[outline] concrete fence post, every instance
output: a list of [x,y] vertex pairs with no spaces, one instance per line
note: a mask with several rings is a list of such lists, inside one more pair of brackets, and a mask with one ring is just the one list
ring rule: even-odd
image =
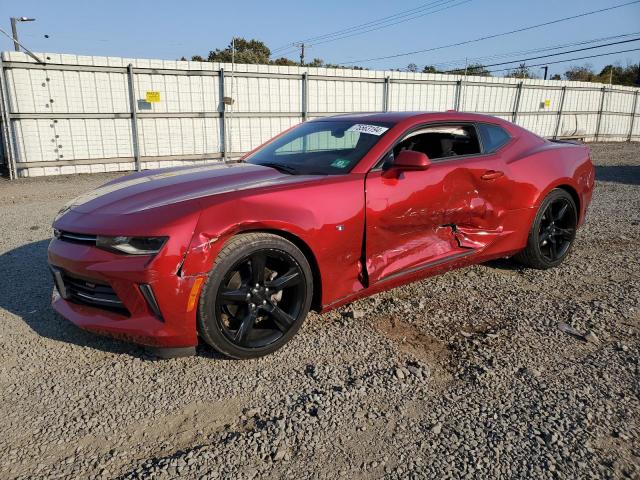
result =
[[634,125],[635,121],[637,105],[638,101],[638,90],[636,90],[634,95],[634,99],[632,108],[631,113],[631,117],[629,131],[627,141],[631,142],[633,134]]
[[9,175],[9,179],[12,180],[17,177],[17,168],[14,155],[13,148],[14,143],[12,137],[13,130],[10,122],[11,120],[9,106],[10,105],[7,86],[6,84],[4,64],[0,55],[0,104],[2,123],[2,136],[4,155]]
[[603,86],[601,90],[602,91],[600,103],[596,125],[595,137],[595,141],[597,142],[599,138],[602,118],[605,100],[606,92],[606,86]]
[[390,87],[391,80],[390,76],[386,76],[384,80],[383,93],[383,111],[387,112],[389,109]]
[[462,79],[458,79],[456,83],[456,89],[455,100],[454,109],[455,111],[459,111],[460,106],[461,102],[462,88]]
[[308,110],[308,72],[303,72],[301,79],[302,83],[301,88],[301,107],[302,111],[301,114],[303,122],[307,122]]
[[220,148],[223,162],[226,162],[227,158],[227,150],[226,127],[226,113],[225,90],[225,80],[224,69],[222,66],[219,71],[219,112],[220,116],[219,123],[219,128]]
[[554,133],[553,139],[557,139],[558,137],[562,116],[564,105],[567,88],[566,86],[563,86],[561,90],[561,95],[558,112],[557,116],[557,120]]
[[512,116],[512,123],[516,123],[518,118],[519,109],[521,97],[523,86],[524,81],[520,81],[517,87]]
[[141,165],[138,130],[137,119],[137,109],[135,88],[134,79],[133,65],[129,64],[127,67],[128,85],[129,101],[131,113],[131,119],[132,141],[135,164],[136,171],[141,171]]

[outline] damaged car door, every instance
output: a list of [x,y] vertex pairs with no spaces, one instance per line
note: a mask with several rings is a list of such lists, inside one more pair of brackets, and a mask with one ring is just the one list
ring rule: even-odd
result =
[[[481,251],[499,236],[502,230],[501,215],[508,208],[510,180],[507,172],[508,167],[500,155],[493,153],[483,154],[481,143],[474,124],[443,124],[422,126],[406,133],[368,174],[366,180],[366,232],[365,259],[368,278],[370,283],[448,262]],[[394,167],[394,160],[405,150],[424,153],[429,159],[427,167],[417,170]]]

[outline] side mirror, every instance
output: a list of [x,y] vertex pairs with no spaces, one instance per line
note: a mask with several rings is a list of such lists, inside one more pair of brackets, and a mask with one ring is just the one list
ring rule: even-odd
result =
[[392,168],[402,171],[416,171],[428,169],[431,163],[427,155],[421,152],[409,150],[402,150],[395,159]]

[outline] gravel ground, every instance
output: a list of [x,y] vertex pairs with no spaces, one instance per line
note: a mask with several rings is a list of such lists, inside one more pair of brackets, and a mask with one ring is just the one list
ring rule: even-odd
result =
[[53,313],[49,305],[52,283],[45,263],[52,216],[66,200],[113,177],[106,174],[0,182],[3,233],[0,248],[0,478],[356,478],[640,478],[640,336],[640,144],[598,144],[592,146],[598,182],[586,227],[580,231],[573,253],[560,268],[544,272],[522,269],[507,260],[467,268],[380,294],[324,316],[311,315],[296,339],[276,354],[254,361],[227,361],[202,346],[195,357],[156,362],[138,348],[83,332]]

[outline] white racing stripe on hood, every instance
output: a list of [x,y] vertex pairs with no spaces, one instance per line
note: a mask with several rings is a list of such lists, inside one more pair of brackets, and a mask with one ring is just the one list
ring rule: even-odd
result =
[[[82,205],[96,198],[109,193],[142,183],[195,173],[206,170],[214,170],[228,168],[229,165],[224,164],[222,165],[206,165],[189,168],[166,171],[148,175],[144,175],[126,180],[118,181],[104,185],[92,191],[83,194],[76,197],[66,204],[64,206],[62,210],[65,211],[72,207]],[[234,167],[245,166],[248,164],[233,164]]]
[[243,183],[243,184],[231,187],[227,186],[213,187],[200,190],[193,192],[186,193],[180,196],[174,196],[169,199],[153,203],[146,204],[143,208],[136,209],[135,211],[143,211],[175,203],[202,198],[215,195],[252,189],[262,187],[291,183],[296,183],[310,179],[318,178],[318,176],[310,175],[295,175],[297,176],[284,177]]

